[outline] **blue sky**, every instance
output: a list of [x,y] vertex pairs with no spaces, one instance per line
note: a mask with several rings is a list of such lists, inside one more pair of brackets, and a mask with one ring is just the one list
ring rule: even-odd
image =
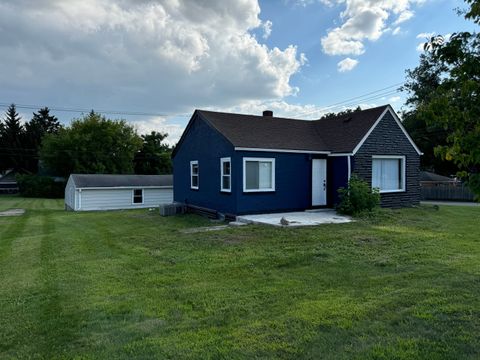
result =
[[[347,105],[365,107],[391,103],[398,110],[402,108],[404,96],[392,87],[367,97],[363,95],[400,83],[405,80],[405,70],[417,66],[420,53],[417,48],[425,39],[423,34],[447,34],[461,30],[477,31],[473,24],[456,15],[454,8],[465,7],[464,1],[444,0],[228,0],[220,1],[174,0],[18,0],[0,2],[0,107],[13,102],[20,105],[19,110],[24,119],[29,119],[36,106],[49,106],[65,124],[82,114],[75,111],[60,111],[60,108],[108,110],[105,115],[112,118],[126,118],[142,133],[153,130],[169,132],[171,144],[176,142],[195,108],[258,114],[266,108],[272,109],[275,115],[302,118],[316,118],[326,111],[340,111]],[[349,103],[343,101],[360,96]]]
[[[277,46],[281,48],[292,43],[297,44],[299,52],[305,53],[309,63],[300,72],[292,76],[291,84],[300,88],[298,95],[287,97],[287,101],[302,104],[315,104],[321,106],[326,106],[398,83],[405,81],[405,69],[413,68],[418,64],[420,52],[416,48],[425,39],[416,37],[423,33],[447,34],[462,30],[475,31],[475,25],[456,15],[453,9],[464,6],[464,2],[451,0],[426,1],[411,7],[414,13],[413,17],[399,25],[401,30],[395,35],[388,31],[376,41],[365,41],[365,53],[359,56],[352,56],[360,62],[353,70],[343,73],[337,72],[337,63],[347,56],[329,56],[323,52],[320,39],[329,29],[341,23],[340,12],[344,10],[344,4],[326,6],[319,1],[302,7],[289,2],[280,7],[277,1],[261,1],[262,16],[273,22],[271,36],[264,42],[270,46]],[[402,97],[394,105],[398,110],[403,104],[404,94],[399,93],[384,99],[376,99],[371,102],[377,104],[396,96]]]

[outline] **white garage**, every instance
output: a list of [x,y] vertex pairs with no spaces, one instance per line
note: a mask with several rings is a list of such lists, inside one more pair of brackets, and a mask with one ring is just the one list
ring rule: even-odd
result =
[[65,210],[81,211],[131,209],[156,207],[162,204],[173,202],[173,175],[117,175],[95,174],[72,174],[69,178],[65,190]]

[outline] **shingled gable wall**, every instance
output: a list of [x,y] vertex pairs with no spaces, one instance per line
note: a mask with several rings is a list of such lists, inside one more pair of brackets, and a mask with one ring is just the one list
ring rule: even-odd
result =
[[410,142],[396,122],[389,110],[380,121],[353,158],[352,171],[371,185],[372,171],[372,155],[402,155],[406,156],[406,192],[387,193],[381,194],[381,203],[382,207],[402,207],[415,205],[419,203],[420,199],[419,171],[420,161],[420,156]]

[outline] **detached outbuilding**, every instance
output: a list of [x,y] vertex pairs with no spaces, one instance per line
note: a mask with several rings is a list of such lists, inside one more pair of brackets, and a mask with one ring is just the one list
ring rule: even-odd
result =
[[173,175],[115,175],[93,174],[72,174],[69,178],[65,190],[65,206],[66,210],[80,211],[103,210],[133,209],[142,208],[155,207],[161,204],[169,203],[173,202]]

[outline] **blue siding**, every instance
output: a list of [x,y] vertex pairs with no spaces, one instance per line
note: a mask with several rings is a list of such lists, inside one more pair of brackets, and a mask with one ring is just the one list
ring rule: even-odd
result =
[[328,191],[328,200],[329,205],[334,206],[338,203],[339,199],[338,194],[338,188],[342,187],[346,187],[348,184],[348,157],[332,157],[328,158],[328,173],[327,177],[329,182]]
[[[235,154],[233,167],[236,186],[237,206],[237,213],[239,214],[296,210],[302,210],[311,207],[311,155],[307,154],[264,152],[238,151]],[[243,157],[275,158],[275,192],[265,192],[243,193]]]
[[[217,210],[223,213],[235,213],[236,205],[236,200],[233,189],[236,185],[236,178],[232,177],[232,193],[224,193],[220,191],[220,157],[233,157],[234,150],[233,147],[222,135],[212,128],[196,114],[190,124],[189,128],[174,157],[173,161],[174,183],[174,200],[178,202],[204,207]],[[190,161],[198,159],[199,167],[199,190],[194,190],[190,188]]]
[[[233,145],[199,116],[195,114],[176,152],[173,160],[174,176],[174,201],[194,205],[216,210],[223,213],[240,214],[311,209],[311,175],[312,159],[322,157],[317,155],[294,153],[260,152],[246,151],[234,151]],[[243,157],[270,158],[275,158],[275,192],[243,193]],[[327,159],[327,203],[332,206],[337,200],[337,188],[347,184],[348,170],[347,157],[332,157]],[[224,193],[220,191],[220,161],[221,157],[230,157],[232,162],[231,193]],[[199,165],[199,190],[190,189],[190,164],[192,160],[197,160]]]

